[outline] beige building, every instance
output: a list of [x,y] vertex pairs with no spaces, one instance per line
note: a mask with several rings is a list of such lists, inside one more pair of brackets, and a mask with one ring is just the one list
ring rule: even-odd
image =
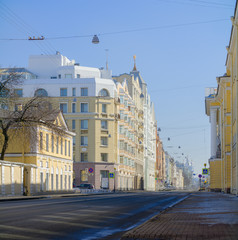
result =
[[[146,84],[135,67],[131,74],[125,74],[112,78],[110,71],[96,68],[83,67],[57,52],[56,55],[46,55],[30,56],[29,61],[29,67],[24,70],[24,82],[22,86],[16,90],[19,96],[23,98],[29,98],[35,96],[47,97],[52,102],[55,107],[59,107],[62,112],[70,130],[76,134],[73,139],[74,181],[74,185],[78,185],[82,183],[90,183],[94,185],[96,189],[143,189],[146,183],[146,190],[155,190],[156,127],[154,115],[154,109],[146,89]],[[146,110],[146,116],[143,114]]]
[[[113,76],[113,77],[118,83],[118,95],[120,100],[119,111],[120,116],[119,125],[119,129],[120,163],[127,162],[130,158],[133,162],[133,166],[134,172],[132,181],[135,189],[143,189],[144,185],[144,135],[143,102],[141,98],[141,91],[140,84],[138,78],[135,79],[133,75],[123,74],[117,77]],[[132,151],[129,151],[130,157],[123,149],[123,144],[127,147],[128,141]],[[126,171],[120,170],[121,174],[127,175]],[[121,186],[122,189],[127,188],[127,183]],[[119,180],[122,182],[128,180]],[[120,178],[123,179],[123,177]]]

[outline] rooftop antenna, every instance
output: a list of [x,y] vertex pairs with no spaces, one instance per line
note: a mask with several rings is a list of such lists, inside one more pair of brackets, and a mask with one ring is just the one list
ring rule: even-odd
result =
[[108,70],[108,51],[110,50],[106,49],[105,48],[106,54],[106,70]]

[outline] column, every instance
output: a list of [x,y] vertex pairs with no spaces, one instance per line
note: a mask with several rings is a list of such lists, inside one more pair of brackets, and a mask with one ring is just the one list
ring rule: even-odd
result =
[[211,158],[216,158],[217,142],[216,144],[217,134],[217,120],[216,122],[217,116],[217,108],[212,108],[211,106],[210,113],[211,130]]

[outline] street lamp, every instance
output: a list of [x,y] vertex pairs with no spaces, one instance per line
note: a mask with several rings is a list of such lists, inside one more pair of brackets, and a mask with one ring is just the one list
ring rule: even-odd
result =
[[93,44],[98,44],[99,43],[99,39],[97,35],[94,35],[92,41]]

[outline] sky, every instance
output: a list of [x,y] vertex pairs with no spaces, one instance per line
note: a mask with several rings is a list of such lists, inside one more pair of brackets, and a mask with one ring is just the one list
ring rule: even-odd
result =
[[[205,113],[205,87],[217,87],[216,77],[225,74],[226,47],[229,43],[231,28],[230,16],[234,16],[235,0],[95,0],[34,0],[0,0],[0,67],[27,67],[29,55],[48,54],[55,54],[57,50],[63,55],[78,62],[81,66],[96,67],[105,67],[107,56],[109,67],[115,76],[124,73],[129,73],[132,69],[134,64],[133,56],[136,55],[136,65],[147,85],[151,98],[154,103],[157,123],[161,130],[159,134],[167,151],[178,161],[184,162],[187,157],[193,164],[195,173],[200,174],[205,162],[207,165],[210,154],[210,127],[209,118]],[[45,36],[45,41],[29,41],[27,37],[34,37]],[[95,33],[99,36],[100,44],[92,44],[92,37]]]

